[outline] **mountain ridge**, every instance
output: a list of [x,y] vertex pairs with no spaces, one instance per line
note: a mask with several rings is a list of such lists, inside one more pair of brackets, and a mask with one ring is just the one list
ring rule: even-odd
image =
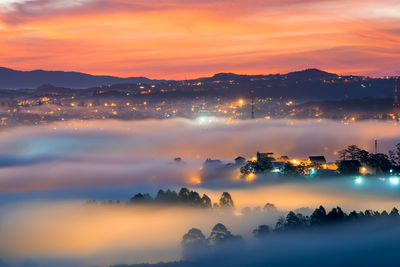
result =
[[163,80],[152,80],[145,77],[131,77],[123,78],[114,76],[102,75],[94,75],[73,71],[50,71],[38,69],[39,70],[23,71],[15,70],[10,68],[0,67],[0,88],[5,89],[34,89],[45,84],[51,84],[58,87],[63,87],[81,89],[119,83],[158,83]]

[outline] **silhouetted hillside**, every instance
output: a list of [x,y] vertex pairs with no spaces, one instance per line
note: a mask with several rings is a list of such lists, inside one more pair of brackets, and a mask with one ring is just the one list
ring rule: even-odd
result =
[[98,76],[75,72],[53,71],[33,70],[35,71],[18,71],[6,68],[0,67],[0,88],[5,89],[31,89],[36,88],[44,84],[51,84],[58,87],[79,88],[86,88],[99,86],[120,83],[151,83],[156,82],[144,77],[140,77],[122,78],[110,76]]
[[52,92],[59,92],[71,88],[76,89],[89,88],[87,93],[99,96],[120,97],[126,94],[158,98],[194,98],[198,97],[213,98],[248,98],[253,91],[255,98],[281,98],[304,101],[317,100],[336,100],[364,98],[392,98],[394,90],[394,78],[373,78],[361,76],[341,76],[316,69],[310,69],[284,74],[256,75],[248,75],[229,73],[219,73],[209,77],[183,81],[151,80],[143,77],[133,78],[122,78],[107,76],[96,76],[75,72],[41,71],[22,72],[4,68],[0,68],[0,88],[10,89],[37,88],[41,91]]

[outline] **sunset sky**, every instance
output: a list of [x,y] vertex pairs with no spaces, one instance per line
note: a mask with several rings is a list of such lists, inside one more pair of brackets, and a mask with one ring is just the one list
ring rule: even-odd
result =
[[122,76],[144,76],[152,78],[184,79],[209,75],[219,72],[230,72],[254,74],[282,73],[307,68],[317,68],[343,74],[362,74],[376,76],[399,74],[400,52],[400,0],[241,0],[39,0],[0,0],[0,66],[23,70],[37,69],[79,71],[94,74],[106,74]]

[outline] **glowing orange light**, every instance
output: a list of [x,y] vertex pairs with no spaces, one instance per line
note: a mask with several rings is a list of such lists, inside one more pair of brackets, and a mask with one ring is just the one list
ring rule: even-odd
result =
[[246,175],[246,181],[250,182],[254,181],[255,177],[255,174],[253,173],[249,173],[251,174]]
[[193,176],[192,178],[191,176],[190,182],[193,184],[197,184],[195,185],[200,184],[201,184],[201,178],[197,176]]

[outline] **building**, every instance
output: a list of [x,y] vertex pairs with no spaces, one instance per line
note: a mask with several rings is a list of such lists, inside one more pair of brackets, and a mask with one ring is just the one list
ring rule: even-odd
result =
[[214,167],[223,165],[222,164],[222,161],[220,160],[214,160],[210,158],[207,158],[205,162],[204,161],[204,166],[210,166]]
[[262,161],[266,159],[270,160],[274,160],[273,155],[275,154],[271,152],[267,153],[263,153],[257,152],[257,161]]
[[326,160],[324,156],[309,156],[307,160],[308,163],[313,164],[317,164],[321,165],[326,164]]
[[235,165],[241,166],[245,164],[246,163],[246,159],[244,157],[238,156],[240,157],[235,158]]

